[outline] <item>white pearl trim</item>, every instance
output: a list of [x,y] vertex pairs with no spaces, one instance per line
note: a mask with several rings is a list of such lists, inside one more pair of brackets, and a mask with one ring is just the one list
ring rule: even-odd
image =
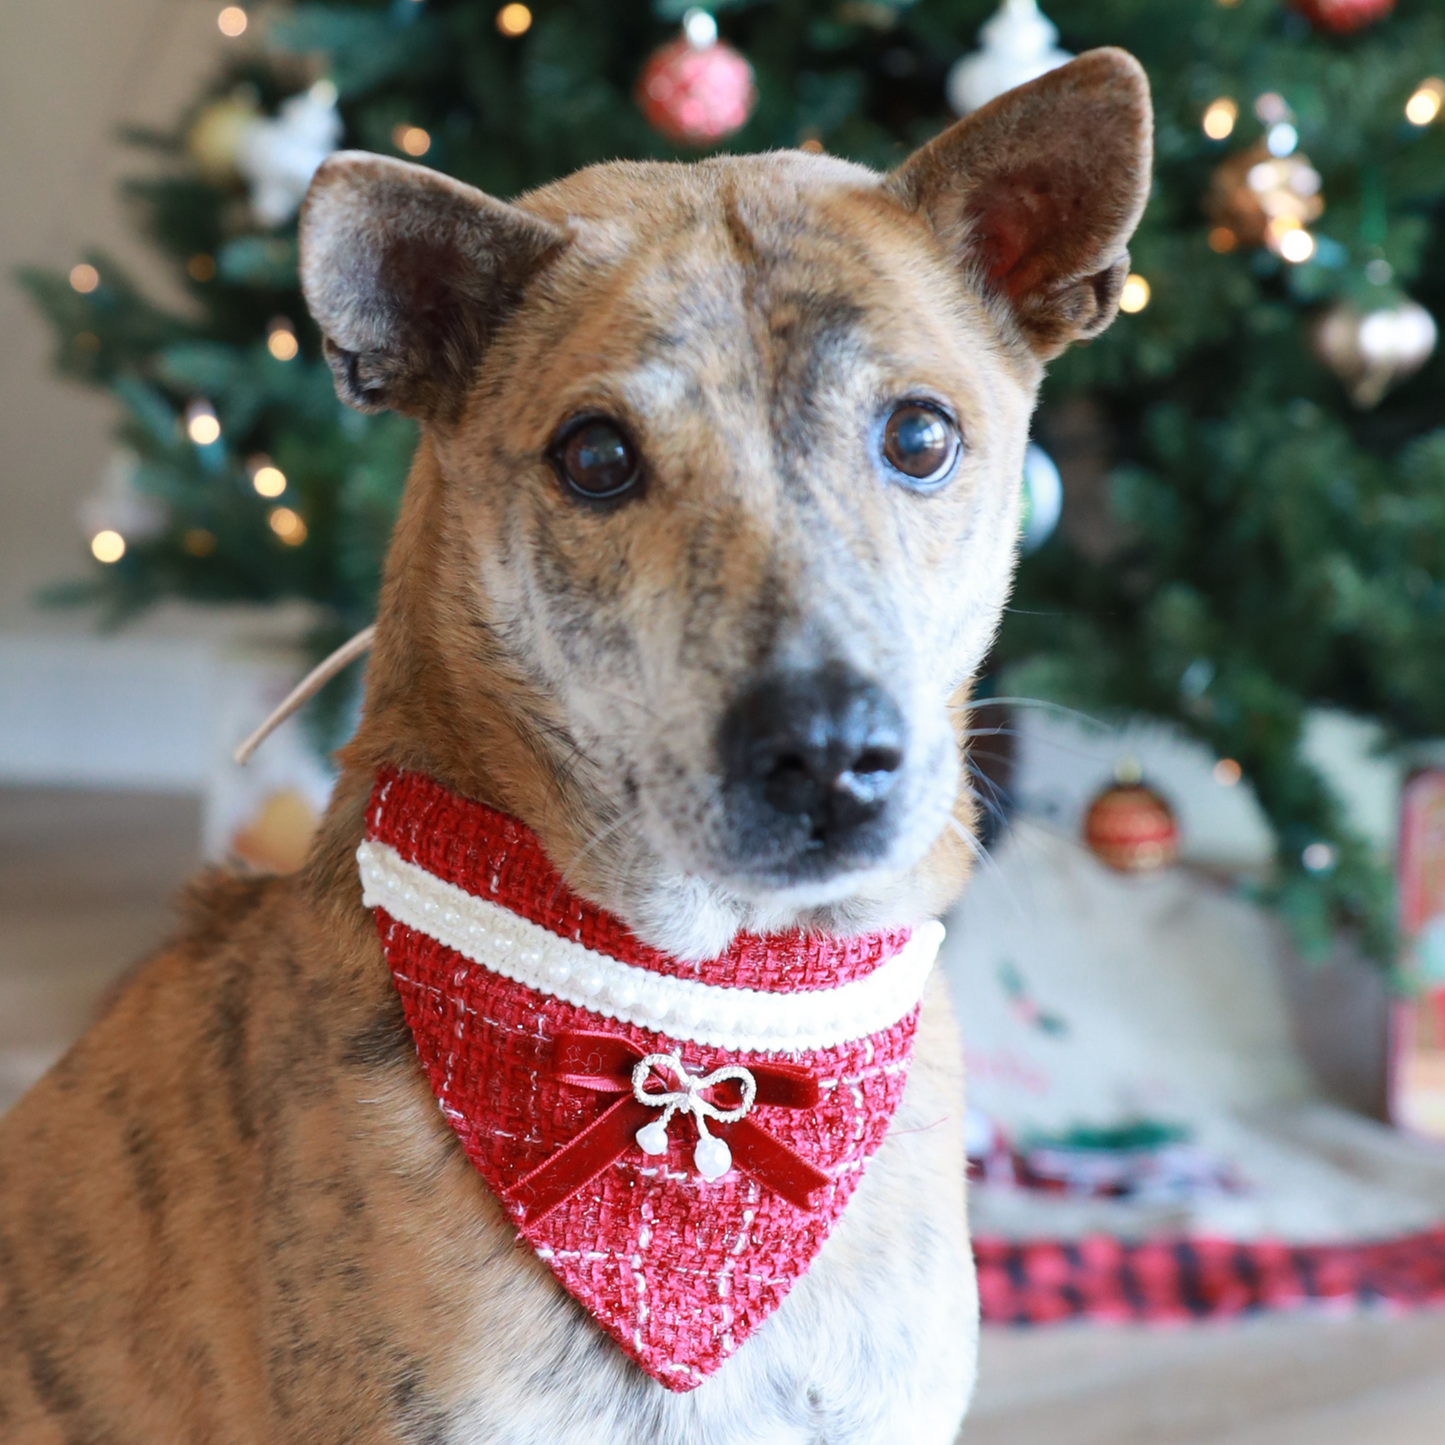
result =
[[684,1040],[739,1052],[768,1052],[827,1048],[891,1028],[917,1005],[944,936],[943,924],[931,919],[917,926],[906,946],[867,976],[833,988],[782,993],[713,985],[656,973],[586,948],[485,899],[478,898],[407,861],[388,845],[366,840],[357,850],[365,906],[382,908],[394,918],[505,978],[592,1012]]

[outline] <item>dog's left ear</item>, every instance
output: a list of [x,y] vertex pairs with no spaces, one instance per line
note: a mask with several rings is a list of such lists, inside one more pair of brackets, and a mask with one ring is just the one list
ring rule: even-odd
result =
[[1152,111],[1146,75],[1136,60],[1119,49],[1098,49],[998,98],[924,145],[884,182],[886,193],[923,215],[981,288],[1002,301],[1027,344],[1042,360],[1055,356],[1071,342],[1099,334],[1114,318],[1128,266],[1127,246],[1149,195],[1152,160]]

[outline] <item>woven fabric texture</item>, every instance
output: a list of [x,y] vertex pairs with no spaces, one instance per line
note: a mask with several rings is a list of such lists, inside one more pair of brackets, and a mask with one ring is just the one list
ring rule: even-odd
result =
[[618,918],[581,900],[567,886],[544,853],[535,835],[517,820],[474,801],[458,798],[429,778],[415,773],[387,770],[379,774],[367,818],[367,837],[391,845],[401,857],[475,896],[501,904],[538,925],[626,963],[711,984],[780,992],[833,988],[867,975],[902,948],[911,934],[906,929],[841,939],[805,934],[738,936],[727,951],[713,959],[686,964],[639,941]]
[[1040,1325],[1085,1318],[1117,1322],[1177,1322],[1318,1305],[1415,1307],[1445,1304],[1445,1228],[1394,1239],[1354,1244],[1298,1245],[1199,1238],[1126,1242],[1102,1234],[1075,1242],[974,1240],[983,1320],[993,1324]]
[[[821,1082],[816,1109],[757,1106],[749,1117],[830,1177],[805,1212],[735,1169],[714,1183],[703,1182],[692,1164],[697,1128],[685,1114],[671,1123],[668,1153],[650,1157],[635,1145],[568,1201],[531,1226],[512,1215],[521,1235],[631,1359],[672,1390],[689,1391],[722,1364],[778,1305],[815,1257],[883,1138],[902,1095],[917,1019],[916,1008],[891,1029],[823,1050],[728,1053],[614,1021],[506,979],[377,910],[380,936],[427,1078],[471,1161],[498,1196],[573,1139],[609,1105],[609,1098],[564,1084],[551,1076],[553,1042],[560,1033],[601,1029],[623,1036],[643,1054],[679,1052],[693,1073],[764,1059],[808,1068]],[[379,779],[372,806],[373,834],[432,869],[450,866],[452,881],[496,900],[523,899],[537,922],[555,926],[551,906],[594,947],[628,935],[621,925],[570,897],[522,825],[447,794],[431,783],[395,774]],[[782,940],[782,961],[769,961],[776,940],[755,939],[707,967],[710,981],[763,986],[805,975],[817,988],[828,947]],[[870,949],[875,966],[895,945],[876,939]],[[683,967],[650,950],[660,969]]]

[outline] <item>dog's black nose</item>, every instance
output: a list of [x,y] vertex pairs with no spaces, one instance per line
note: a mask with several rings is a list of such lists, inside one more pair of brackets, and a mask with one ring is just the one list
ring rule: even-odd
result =
[[794,833],[806,830],[806,840],[814,844],[840,844],[878,818],[899,775],[904,756],[904,724],[896,703],[884,690],[843,664],[833,663],[816,670],[787,673],[765,681],[738,699],[725,715],[720,738],[726,786],[737,801],[745,800],[754,826],[760,823]]

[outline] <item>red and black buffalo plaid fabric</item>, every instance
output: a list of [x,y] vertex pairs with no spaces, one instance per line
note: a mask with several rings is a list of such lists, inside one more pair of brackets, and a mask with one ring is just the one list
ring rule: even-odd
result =
[[1194,1238],[1127,1243],[1103,1235],[1072,1242],[1007,1240],[987,1237],[974,1240],[983,1320],[991,1324],[1038,1325],[1081,1319],[1119,1322],[1179,1322],[1323,1304],[1408,1308],[1445,1304],[1445,1227],[1418,1234],[1371,1243],[1307,1245]]

